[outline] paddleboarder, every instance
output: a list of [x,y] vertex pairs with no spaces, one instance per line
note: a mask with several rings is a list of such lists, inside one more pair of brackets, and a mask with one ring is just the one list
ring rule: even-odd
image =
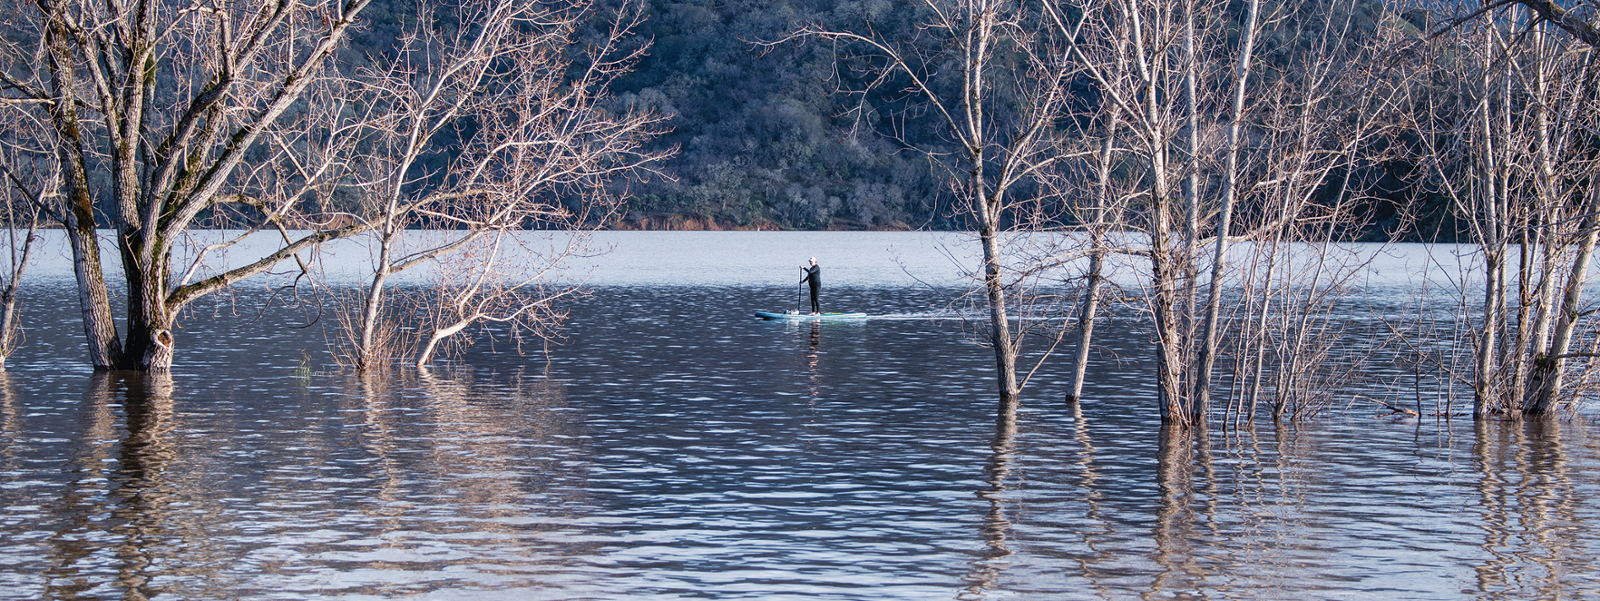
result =
[[820,268],[815,257],[809,258],[809,267],[802,266],[801,268],[805,274],[800,283],[809,283],[811,306],[812,310],[810,315],[820,315],[820,309],[818,301],[818,297],[820,288]]

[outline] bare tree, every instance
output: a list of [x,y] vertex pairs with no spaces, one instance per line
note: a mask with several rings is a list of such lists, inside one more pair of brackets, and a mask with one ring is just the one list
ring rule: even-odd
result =
[[1450,201],[1455,214],[1468,224],[1468,238],[1480,247],[1482,263],[1467,273],[1482,282],[1458,282],[1460,291],[1482,290],[1475,309],[1462,315],[1471,334],[1470,345],[1447,345],[1445,352],[1471,354],[1471,369],[1451,369],[1457,361],[1434,355],[1427,360],[1447,370],[1452,380],[1472,383],[1475,418],[1547,414],[1595,383],[1568,380],[1569,365],[1590,358],[1581,336],[1593,308],[1582,296],[1600,233],[1600,198],[1594,181],[1595,91],[1600,71],[1583,23],[1551,4],[1504,3],[1440,14],[1444,23],[1421,48],[1417,67],[1433,74],[1408,87],[1417,110],[1412,125],[1420,142],[1418,162],[1426,167],[1428,187]]
[[[91,361],[96,369],[168,369],[172,363],[173,322],[182,307],[231,283],[261,272],[321,241],[358,232],[362,225],[326,226],[289,240],[260,261],[182,284],[172,276],[185,270],[174,262],[174,251],[202,218],[231,203],[248,207],[254,227],[277,222],[312,228],[320,222],[303,214],[310,199],[329,192],[329,172],[302,160],[301,179],[275,182],[273,171],[260,166],[300,159],[297,132],[338,142],[344,132],[336,123],[308,123],[313,111],[299,112],[304,100],[333,74],[330,61],[368,1],[302,3],[290,1],[238,4],[141,2],[132,4],[45,0],[4,5],[4,19],[13,44],[3,47],[1,84],[9,110],[25,111],[47,126],[34,135],[49,140],[61,165],[62,193],[44,205],[52,219],[65,226],[71,244]],[[129,299],[126,338],[120,336],[113,322],[96,233],[97,197],[103,189]]]
[[1201,194],[1198,167],[1201,140],[1197,78],[1204,77],[1196,60],[1196,12],[1211,9],[1196,2],[1174,1],[1126,1],[1068,3],[1049,7],[1061,32],[1073,31],[1071,53],[1094,81],[1106,108],[1123,127],[1106,132],[1127,142],[1104,141],[1103,153],[1114,147],[1125,147],[1123,168],[1137,169],[1137,175],[1116,182],[1125,228],[1136,228],[1142,235],[1140,252],[1149,260],[1149,272],[1144,287],[1156,351],[1159,408],[1164,421],[1186,424],[1199,409],[1186,407],[1183,381],[1186,347],[1185,298],[1193,299],[1192,274],[1196,273],[1191,254],[1199,245],[1198,235]]
[[1094,185],[1087,213],[1078,217],[1077,222],[1084,225],[1088,240],[1088,265],[1083,277],[1082,302],[1076,318],[1078,332],[1072,375],[1066,400],[1073,403],[1081,400],[1096,323],[1100,316],[1107,267],[1108,241],[1111,225],[1120,221],[1111,213],[1119,204],[1114,196],[1112,180],[1120,128],[1122,119],[1121,106],[1113,103],[1104,121],[1103,131],[1098,133],[1100,147],[1092,170]]
[[[664,158],[670,151],[644,151],[640,144],[659,133],[662,117],[629,107],[609,107],[608,85],[640,58],[648,45],[627,45],[642,16],[640,3],[626,3],[604,16],[591,1],[554,5],[505,0],[467,1],[444,9],[423,5],[418,29],[406,36],[386,72],[366,73],[358,79],[385,110],[376,151],[366,161],[366,220],[376,238],[375,266],[340,357],[359,370],[397,355],[384,325],[405,320],[412,307],[385,312],[390,277],[406,270],[447,260],[450,272],[437,282],[449,292],[435,298],[442,306],[419,308],[433,323],[417,362],[427,363],[441,339],[480,321],[530,325],[552,316],[548,302],[571,291],[554,290],[532,293],[546,271],[582,245],[580,239],[558,254],[530,251],[512,232],[522,229],[557,230],[578,233],[605,221],[617,202],[607,185]],[[458,145],[453,162],[442,172],[431,172],[421,159],[446,153],[446,145]],[[600,17],[608,24],[599,39],[579,40],[581,28]],[[478,27],[441,30],[436,12],[450,12],[447,22],[474,23]]]
[[[1073,32],[1071,51],[1100,94],[1102,127],[1100,191],[1092,197],[1119,200],[1110,213],[1120,219],[1118,228],[1136,233],[1120,251],[1141,254],[1148,262],[1142,286],[1156,357],[1162,420],[1197,427],[1208,414],[1219,358],[1230,331],[1263,342],[1267,315],[1287,307],[1269,302],[1254,303],[1258,319],[1245,321],[1237,310],[1230,319],[1224,306],[1254,290],[1230,265],[1230,245],[1246,240],[1255,258],[1291,250],[1299,240],[1337,238],[1352,229],[1349,191],[1335,174],[1352,171],[1355,155],[1376,130],[1369,112],[1384,110],[1384,100],[1364,84],[1380,32],[1358,30],[1355,5],[1346,2],[1273,4],[1270,15],[1259,2],[1245,2],[1237,12],[1223,4],[1180,0],[1114,0],[1048,4],[1061,32]],[[1296,43],[1275,49],[1270,61],[1257,61],[1256,40],[1270,24],[1273,35]],[[1258,380],[1266,376],[1264,346],[1257,346]],[[1296,275],[1335,279],[1344,274],[1314,270]],[[1267,281],[1289,272],[1267,269]]]
[[[62,193],[43,202],[49,217],[65,226],[72,246],[91,363],[98,369],[168,369],[173,361],[173,322],[186,304],[293,258],[307,270],[301,253],[327,241],[379,229],[385,245],[412,226],[461,227],[464,221],[487,219],[475,233],[532,225],[526,205],[547,206],[554,191],[540,191],[542,200],[512,199],[499,183],[527,162],[506,162],[505,153],[550,157],[547,183],[592,188],[603,175],[625,169],[634,159],[604,155],[647,135],[652,119],[629,111],[607,118],[602,88],[634,55],[616,46],[638,13],[629,8],[597,50],[578,38],[574,28],[595,12],[591,2],[462,3],[449,33],[418,31],[393,53],[369,58],[384,66],[354,74],[335,57],[369,0],[227,4],[177,1],[127,4],[47,0],[7,4],[2,10],[9,42],[0,58],[5,106],[42,125],[30,134],[55,152],[61,167]],[[97,216],[111,224],[128,294],[127,335],[119,335],[112,318],[96,233]],[[465,154],[441,174],[413,167],[419,153],[439,151],[433,139],[444,127],[460,133],[480,125],[487,134],[465,141]],[[245,265],[223,269],[204,262],[209,255],[263,230],[280,238],[274,250]],[[384,253],[369,301],[381,308],[384,272],[461,247],[476,238],[469,235],[404,258]],[[195,228],[233,227],[243,234],[199,248],[188,265],[176,258]],[[602,166],[575,174],[562,145],[574,143]],[[474,201],[496,197],[507,210],[483,212]],[[583,65],[576,76],[560,70]]]
[[856,70],[841,77],[841,81],[862,81],[861,87],[844,90],[866,99],[868,91],[898,91],[940,124],[938,130],[952,141],[956,151],[947,153],[931,144],[918,147],[941,169],[962,213],[977,230],[981,251],[981,283],[987,320],[982,333],[995,355],[1001,419],[1014,418],[1024,381],[1018,379],[1017,360],[1022,337],[1012,319],[1014,301],[1007,296],[1022,275],[1009,267],[1004,246],[1007,231],[1033,230],[1051,212],[1039,204],[1043,196],[1023,190],[1040,182],[1059,162],[1078,154],[1067,145],[1057,122],[1065,116],[1068,88],[1075,70],[1064,51],[1065,40],[1038,5],[1016,0],[924,0],[917,5],[927,21],[917,30],[930,40],[887,39],[866,25],[859,31],[845,31],[814,24],[798,27],[789,39],[810,38],[833,42],[844,67]]
[[[31,152],[19,147],[0,147],[0,174],[6,181],[0,183],[0,197],[4,202],[4,213],[0,215],[0,226],[5,228],[8,265],[4,274],[0,279],[0,370],[4,370],[6,360],[16,349],[21,342],[18,318],[20,284],[36,241],[40,217],[41,199],[56,194],[52,187],[60,179],[49,174],[31,174],[25,172],[45,168],[51,163],[39,159],[37,150]],[[29,181],[47,187],[41,188],[30,188]]]

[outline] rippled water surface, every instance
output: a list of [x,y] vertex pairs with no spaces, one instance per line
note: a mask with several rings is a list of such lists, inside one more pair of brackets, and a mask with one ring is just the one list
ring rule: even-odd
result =
[[1600,440],[1584,420],[1521,424],[1379,418],[1360,406],[1309,423],[1190,438],[1163,432],[1156,421],[1143,335],[1110,323],[1080,411],[1062,404],[1062,365],[1049,363],[1028,389],[1017,434],[996,435],[991,354],[967,341],[960,322],[941,318],[947,293],[918,287],[830,287],[825,309],[870,311],[865,321],[794,325],[753,320],[752,309],[784,309],[795,301],[792,287],[610,287],[574,303],[567,340],[555,346],[480,343],[456,366],[362,377],[332,373],[321,361],[325,333],[311,312],[277,307],[259,314],[260,298],[246,292],[230,304],[199,307],[180,333],[179,369],[169,378],[90,373],[80,365],[80,332],[65,289],[34,289],[29,340],[0,379],[0,598],[173,599],[428,598],[451,599],[957,599],[1328,599],[1599,598]]

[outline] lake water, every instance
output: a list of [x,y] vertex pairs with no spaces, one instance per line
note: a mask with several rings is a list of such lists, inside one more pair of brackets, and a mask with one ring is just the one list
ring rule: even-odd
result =
[[[1304,424],[1271,424],[1195,438],[1164,432],[1157,421],[1145,336],[1120,320],[1108,324],[1079,410],[1064,405],[1064,364],[1050,362],[1027,390],[1016,435],[996,436],[992,355],[973,344],[946,308],[961,271],[938,251],[962,243],[920,234],[781,234],[640,233],[607,236],[617,261],[582,268],[595,293],[573,301],[566,339],[549,347],[482,342],[450,366],[357,377],[325,366],[326,318],[310,307],[263,306],[264,287],[243,286],[232,298],[195,307],[179,333],[178,367],[170,377],[91,373],[82,363],[81,325],[64,279],[40,272],[26,298],[27,341],[0,380],[0,599],[681,599],[1600,599],[1600,436],[1583,417],[1528,424],[1383,417],[1359,402]],[[825,310],[868,310],[867,321],[795,325],[754,320],[751,310],[790,308],[799,264],[812,253],[828,268]]]

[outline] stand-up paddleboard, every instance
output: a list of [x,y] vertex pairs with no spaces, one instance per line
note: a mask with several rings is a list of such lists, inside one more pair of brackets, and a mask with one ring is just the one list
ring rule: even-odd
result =
[[807,321],[825,320],[846,319],[861,319],[868,316],[864,313],[823,313],[819,315],[812,315],[805,313],[794,313],[790,312],[780,313],[757,311],[755,315],[764,319],[773,320],[784,320]]

